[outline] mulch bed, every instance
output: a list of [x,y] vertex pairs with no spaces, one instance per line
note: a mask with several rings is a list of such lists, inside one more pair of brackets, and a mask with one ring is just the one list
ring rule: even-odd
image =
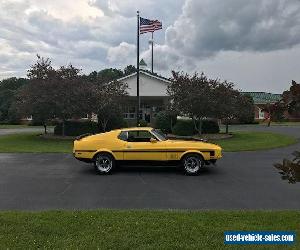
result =
[[39,135],[41,138],[46,139],[53,139],[68,140],[76,140],[74,139],[78,136],[63,136],[55,135],[51,133],[47,133],[49,134],[43,134]]
[[207,141],[212,140],[219,140],[232,138],[234,136],[231,134],[220,133],[218,134],[203,134],[200,136],[201,135],[187,136],[180,136],[169,134],[168,133],[168,138],[172,140],[207,140]]

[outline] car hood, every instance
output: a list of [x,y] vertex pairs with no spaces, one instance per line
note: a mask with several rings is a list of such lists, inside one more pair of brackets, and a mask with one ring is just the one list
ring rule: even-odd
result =
[[221,147],[218,145],[211,143],[204,142],[200,141],[180,140],[167,140],[166,142],[166,146],[169,147],[181,148],[182,147],[186,148],[186,147],[190,148],[201,149],[208,149],[217,150],[221,150]]

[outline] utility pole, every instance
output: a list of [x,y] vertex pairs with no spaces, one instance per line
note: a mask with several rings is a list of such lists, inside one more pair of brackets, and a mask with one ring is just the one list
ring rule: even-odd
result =
[[154,41],[153,36],[154,32],[152,32],[152,38],[151,42],[152,54],[151,67],[151,71],[152,75],[154,71],[153,69],[154,65],[153,67],[154,63],[154,51],[153,53]]
[[139,63],[140,41],[139,37],[140,35],[140,18],[139,11],[137,11],[137,99],[136,116],[136,125],[139,126],[140,107],[140,103],[139,86],[139,78],[140,76]]

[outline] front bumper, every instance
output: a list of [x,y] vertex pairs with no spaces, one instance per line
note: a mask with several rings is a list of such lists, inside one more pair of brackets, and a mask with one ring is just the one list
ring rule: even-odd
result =
[[211,161],[212,160],[216,160],[222,158],[222,150],[220,149],[216,149],[218,150],[214,150],[214,154],[210,156]]

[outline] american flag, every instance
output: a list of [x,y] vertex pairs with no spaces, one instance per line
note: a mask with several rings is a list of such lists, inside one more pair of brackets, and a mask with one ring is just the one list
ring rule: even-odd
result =
[[162,29],[162,23],[160,21],[156,20],[151,20],[140,17],[140,34],[142,34],[150,32],[154,32],[154,31]]

